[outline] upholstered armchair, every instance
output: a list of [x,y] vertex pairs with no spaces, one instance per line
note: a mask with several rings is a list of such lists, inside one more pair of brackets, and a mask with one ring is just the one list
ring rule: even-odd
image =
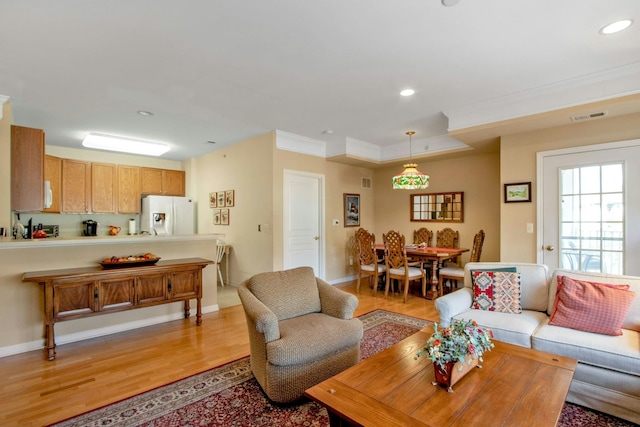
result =
[[312,267],[300,267],[290,270],[257,274],[240,285],[238,291],[246,316],[250,345],[250,364],[253,373],[268,398],[275,402],[284,403],[292,402],[302,397],[306,389],[356,364],[359,360],[360,342],[363,336],[362,322],[352,316],[359,302],[355,296],[334,287],[315,276]]

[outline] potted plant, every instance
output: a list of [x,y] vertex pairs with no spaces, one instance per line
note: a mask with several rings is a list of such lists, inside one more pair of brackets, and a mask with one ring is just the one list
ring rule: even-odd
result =
[[453,392],[452,386],[475,366],[482,367],[477,363],[483,361],[482,357],[484,353],[495,346],[491,341],[493,335],[490,329],[479,326],[474,320],[452,320],[450,326],[445,328],[438,328],[438,324],[434,322],[434,333],[426,342],[423,348],[417,352],[415,360],[422,356],[427,357],[433,362],[435,377],[434,385],[439,384],[447,386],[449,392]]

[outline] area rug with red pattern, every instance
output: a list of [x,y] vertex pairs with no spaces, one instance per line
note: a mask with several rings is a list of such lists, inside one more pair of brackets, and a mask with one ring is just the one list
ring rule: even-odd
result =
[[[326,410],[315,402],[303,401],[297,404],[284,406],[271,403],[262,392],[250,369],[249,357],[241,359],[150,391],[67,420],[54,425],[55,427],[106,426],[140,426],[153,427],[202,426],[250,426],[325,427],[330,425]],[[367,358],[420,330],[432,322],[382,310],[377,310],[359,317],[363,323],[365,332],[361,345],[361,359]],[[599,426],[626,427],[636,425],[579,406],[566,403],[558,426]]]

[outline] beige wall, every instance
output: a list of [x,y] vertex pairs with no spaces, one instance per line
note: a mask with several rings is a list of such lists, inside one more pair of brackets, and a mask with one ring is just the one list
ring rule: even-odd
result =
[[[283,175],[285,170],[300,171],[324,175],[325,181],[325,192],[324,196],[325,210],[324,226],[325,232],[325,280],[332,282],[340,281],[355,274],[354,266],[349,264],[349,256],[353,255],[351,239],[357,228],[353,227],[344,227],[343,200],[343,193],[361,194],[361,227],[372,227],[375,221],[373,200],[374,196],[372,189],[361,189],[361,177],[373,178],[373,171],[368,168],[358,167],[326,161],[325,159],[276,149],[274,160],[273,183],[274,233],[273,270],[282,269],[282,256],[283,244],[282,240],[283,192]],[[338,219],[340,223],[336,226],[332,225],[333,219]]]
[[502,137],[501,141],[500,188],[505,183],[532,181],[532,203],[499,204],[501,221],[500,226],[500,261],[536,262],[537,252],[536,233],[530,234],[526,233],[526,222],[536,223],[536,212],[537,208],[536,197],[537,192],[536,177],[536,153],[542,151],[640,138],[640,114],[632,114],[624,116],[600,119],[537,131]]
[[[486,232],[481,261],[495,261],[499,260],[500,242],[500,199],[499,184],[500,158],[498,153],[470,155],[454,159],[436,160],[428,160],[418,163],[418,170],[430,176],[430,187],[425,190],[393,190],[391,185],[392,177],[402,171],[402,166],[397,166],[376,170],[374,181],[375,197],[374,210],[376,214],[373,230],[377,242],[382,242],[382,234],[393,229],[401,232],[409,243],[412,239],[414,230],[424,226],[434,232],[434,245],[436,231],[446,227],[450,227],[460,232],[460,247],[472,248],[474,235],[481,229]],[[426,222],[410,222],[410,194],[440,192],[453,192],[464,191],[464,223]],[[462,258],[462,263],[466,263],[470,257],[468,252]]]
[[[230,283],[235,285],[257,273],[272,270],[274,232],[272,227],[273,223],[272,179],[274,134],[269,133],[205,155],[193,160],[188,167],[191,171],[195,198],[198,202],[198,233],[217,233],[224,234],[224,240],[233,247],[230,257]],[[230,214],[229,225],[213,225],[213,209],[208,205],[209,193],[234,189],[235,199],[234,206],[229,208]],[[272,231],[258,231],[258,224],[268,224]]]
[[10,147],[12,116],[11,101],[8,101],[2,105],[3,111],[2,118],[0,121],[0,207],[0,227],[6,227],[8,236],[12,233],[8,230],[12,226],[10,207],[11,200],[10,191],[10,182],[11,174],[10,163],[11,165],[10,156],[11,151]]

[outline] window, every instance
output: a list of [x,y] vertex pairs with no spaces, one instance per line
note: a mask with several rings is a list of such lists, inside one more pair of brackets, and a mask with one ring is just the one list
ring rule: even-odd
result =
[[623,274],[624,246],[624,172],[622,163],[593,165],[560,170],[560,239],[562,268],[576,270]]
[[411,221],[431,222],[463,222],[463,192],[451,192],[449,193],[438,193],[418,194],[410,195],[410,207],[411,211],[410,218]]

